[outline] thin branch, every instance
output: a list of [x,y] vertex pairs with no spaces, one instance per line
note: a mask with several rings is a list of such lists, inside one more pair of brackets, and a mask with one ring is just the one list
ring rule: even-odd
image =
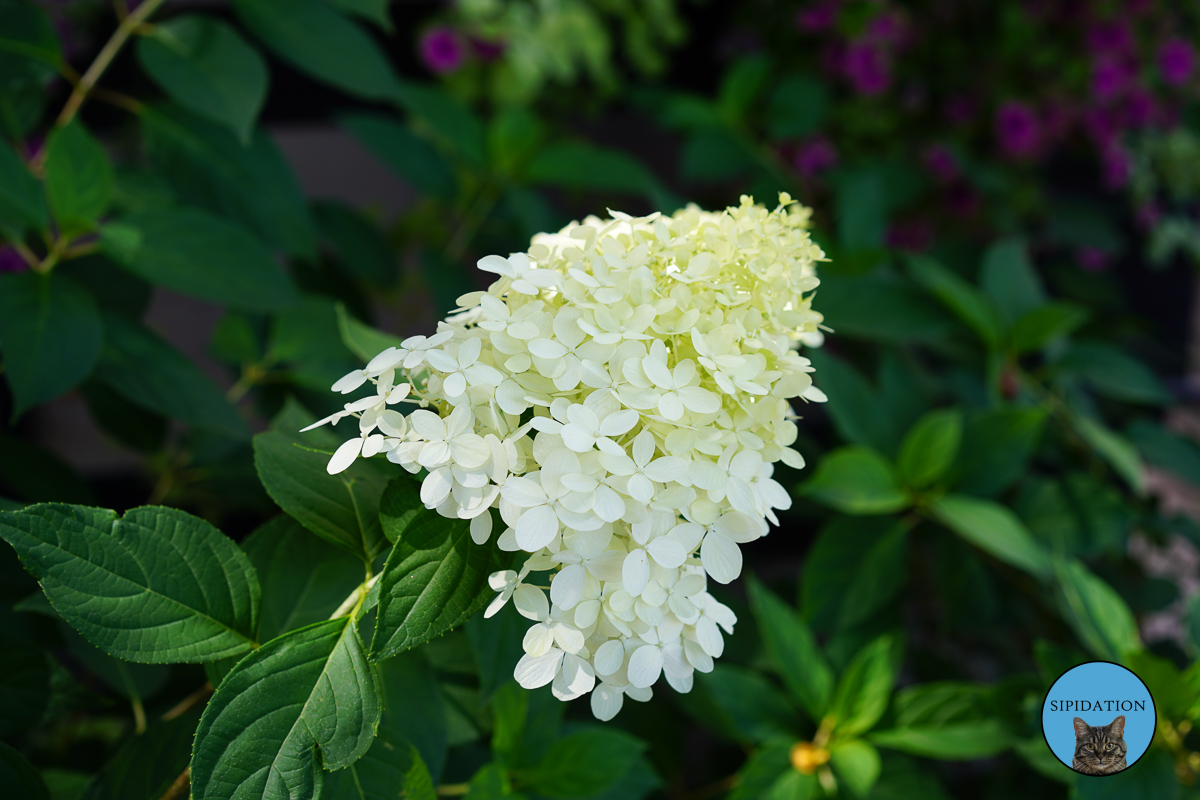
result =
[[340,605],[330,617],[331,620],[347,615],[357,608],[365,599],[378,580],[382,573],[378,573],[357,587]]
[[211,683],[207,682],[162,715],[160,719],[164,722],[168,722],[184,714],[204,699],[213,692],[213,687]]
[[185,769],[176,779],[162,796],[159,800],[176,800],[182,797],[186,797],[190,782],[190,767]]

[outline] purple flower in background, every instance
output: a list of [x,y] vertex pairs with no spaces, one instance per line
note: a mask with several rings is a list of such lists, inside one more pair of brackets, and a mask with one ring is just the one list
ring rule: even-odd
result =
[[1085,132],[1100,146],[1106,146],[1118,137],[1121,129],[1120,121],[1115,110],[1110,109],[1090,108],[1084,114],[1083,121]]
[[0,274],[23,271],[27,269],[28,265],[21,257],[14,248],[6,246],[0,246]]
[[1124,124],[1130,127],[1140,128],[1152,125],[1159,115],[1156,101],[1152,94],[1142,87],[1138,86],[1131,91],[1125,101],[1122,110]]
[[793,159],[793,163],[798,172],[805,178],[810,179],[827,170],[837,163],[837,153],[832,143],[821,136],[807,141],[798,146]]
[[1102,23],[1095,25],[1088,30],[1086,37],[1088,49],[1094,54],[1112,56],[1126,55],[1132,53],[1134,49],[1134,38],[1130,26],[1125,21],[1116,21],[1108,23]]
[[1176,86],[1183,84],[1191,77],[1195,67],[1195,51],[1191,43],[1183,39],[1177,38],[1163,43],[1160,47],[1158,53],[1158,66],[1163,79],[1166,83]]
[[905,30],[902,19],[897,13],[886,12],[874,18],[868,23],[864,39],[887,46],[900,44],[904,38]]
[[1132,163],[1129,155],[1125,149],[1115,142],[1103,148],[1101,154],[1103,169],[1103,177],[1105,186],[1111,189],[1119,188],[1128,183],[1132,170]]
[[886,54],[875,45],[864,41],[851,43],[846,52],[843,63],[844,73],[859,94],[873,96],[883,93],[891,83],[890,65]]
[[995,132],[1001,147],[1009,156],[1017,158],[1026,158],[1035,154],[1041,142],[1041,132],[1039,122],[1033,110],[1028,105],[1015,101],[1008,101],[998,109],[995,120]]
[[907,222],[897,222],[889,226],[886,235],[886,243],[889,247],[910,252],[922,252],[929,249],[933,240],[933,232],[928,222],[924,220],[912,220]]
[[462,65],[464,58],[464,50],[463,45],[457,33],[452,29],[445,27],[438,27],[428,30],[420,39],[420,54],[426,66],[434,72],[447,73],[455,71]]
[[1134,70],[1128,60],[1103,56],[1093,60],[1091,83],[1091,90],[1093,97],[1103,102],[1112,100],[1123,93],[1127,89],[1134,79]]
[[493,61],[499,58],[504,52],[506,48],[505,42],[471,37],[470,42],[474,54],[481,60],[487,62]]
[[946,145],[935,144],[930,146],[924,151],[922,160],[925,166],[937,180],[943,183],[951,183],[960,176],[960,166],[954,153]]
[[1085,246],[1077,249],[1075,253],[1076,262],[1083,270],[1091,272],[1100,272],[1107,269],[1110,262],[1110,258],[1108,253],[1098,248],[1089,246]]
[[804,32],[811,33],[820,32],[832,28],[837,21],[838,4],[837,0],[820,0],[804,7],[797,12],[795,18],[795,24],[798,29]]

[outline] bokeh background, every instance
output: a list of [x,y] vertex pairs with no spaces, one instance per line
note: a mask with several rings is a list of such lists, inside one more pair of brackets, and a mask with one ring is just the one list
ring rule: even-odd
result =
[[[955,732],[993,738],[947,763],[913,745],[886,756],[880,778],[841,791],[873,797],[1191,797],[1200,760],[1188,735],[1200,708],[1196,654],[1200,493],[1200,360],[1195,269],[1200,260],[1200,4],[1139,0],[898,2],[894,0],[462,0],[453,3],[374,0],[167,0],[114,56],[71,124],[83,129],[81,186],[103,186],[103,196],[73,230],[51,196],[54,223],[20,219],[18,190],[0,188],[0,290],[0,351],[0,496],[20,505],[54,499],[123,510],[150,502],[189,509],[240,541],[279,511],[255,474],[251,435],[339,409],[329,384],[362,362],[353,333],[364,325],[398,337],[430,331],[462,293],[487,285],[473,265],[484,254],[523,251],[532,235],[610,208],[634,214],[736,204],[743,193],[772,206],[782,190],[813,208],[812,231],[830,257],[814,304],[830,327],[822,347],[807,349],[830,403],[800,408],[805,473],[779,469],[796,501],[771,536],[746,548],[747,568],[799,610],[837,672],[880,634],[900,631],[908,644],[895,687],[959,687],[939,718],[919,690],[888,707],[894,725],[992,723]],[[810,740],[820,721],[778,702],[777,654],[764,653],[742,588],[728,594],[745,623],[730,641],[729,673],[691,698],[626,709],[621,722],[651,744],[644,792],[673,798],[807,796],[752,783],[755,753],[787,766],[768,742]],[[0,0],[0,119],[6,150],[0,180],[18,186],[10,160],[44,183],[47,159],[79,79],[137,3]],[[1058,673],[1083,659],[1131,659],[1159,677],[1169,727],[1121,789],[1081,786],[1041,748],[1035,706]],[[31,759],[54,775],[55,797],[78,797],[130,730],[116,681],[50,636],[60,671],[96,696],[50,712],[29,735]],[[48,271],[80,290],[104,340],[47,354],[59,379],[43,381],[13,355],[29,341],[14,276]],[[461,694],[469,648],[461,641],[426,656],[451,686],[449,784],[467,781],[489,729],[484,695]],[[935,511],[940,491],[964,494],[1008,510],[1039,549],[1074,566],[1047,579],[1015,556]],[[959,414],[960,434],[936,477],[903,476],[905,436],[929,410]],[[811,478],[824,456],[863,446],[900,471],[905,502],[888,487],[839,487]],[[287,283],[232,288],[251,251],[282,266]],[[19,602],[31,589],[13,562],[6,567],[5,603]],[[143,699],[162,703],[188,682],[175,671]],[[196,284],[164,272],[164,262],[211,278]]]

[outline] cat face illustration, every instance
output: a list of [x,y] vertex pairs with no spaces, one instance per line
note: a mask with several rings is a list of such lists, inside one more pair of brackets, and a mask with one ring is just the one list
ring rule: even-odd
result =
[[1097,726],[1090,726],[1081,718],[1075,717],[1073,721],[1076,738],[1076,742],[1072,768],[1081,773],[1091,775],[1106,775],[1122,771],[1127,767],[1126,758],[1127,747],[1124,740],[1125,716],[1120,714],[1109,725]]

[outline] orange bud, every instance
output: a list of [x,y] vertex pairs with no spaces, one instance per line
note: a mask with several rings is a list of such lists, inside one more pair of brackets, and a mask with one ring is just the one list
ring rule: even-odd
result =
[[818,768],[829,761],[830,755],[828,749],[817,747],[810,742],[797,742],[790,751],[790,760],[793,767],[798,771],[807,775],[815,774]]

